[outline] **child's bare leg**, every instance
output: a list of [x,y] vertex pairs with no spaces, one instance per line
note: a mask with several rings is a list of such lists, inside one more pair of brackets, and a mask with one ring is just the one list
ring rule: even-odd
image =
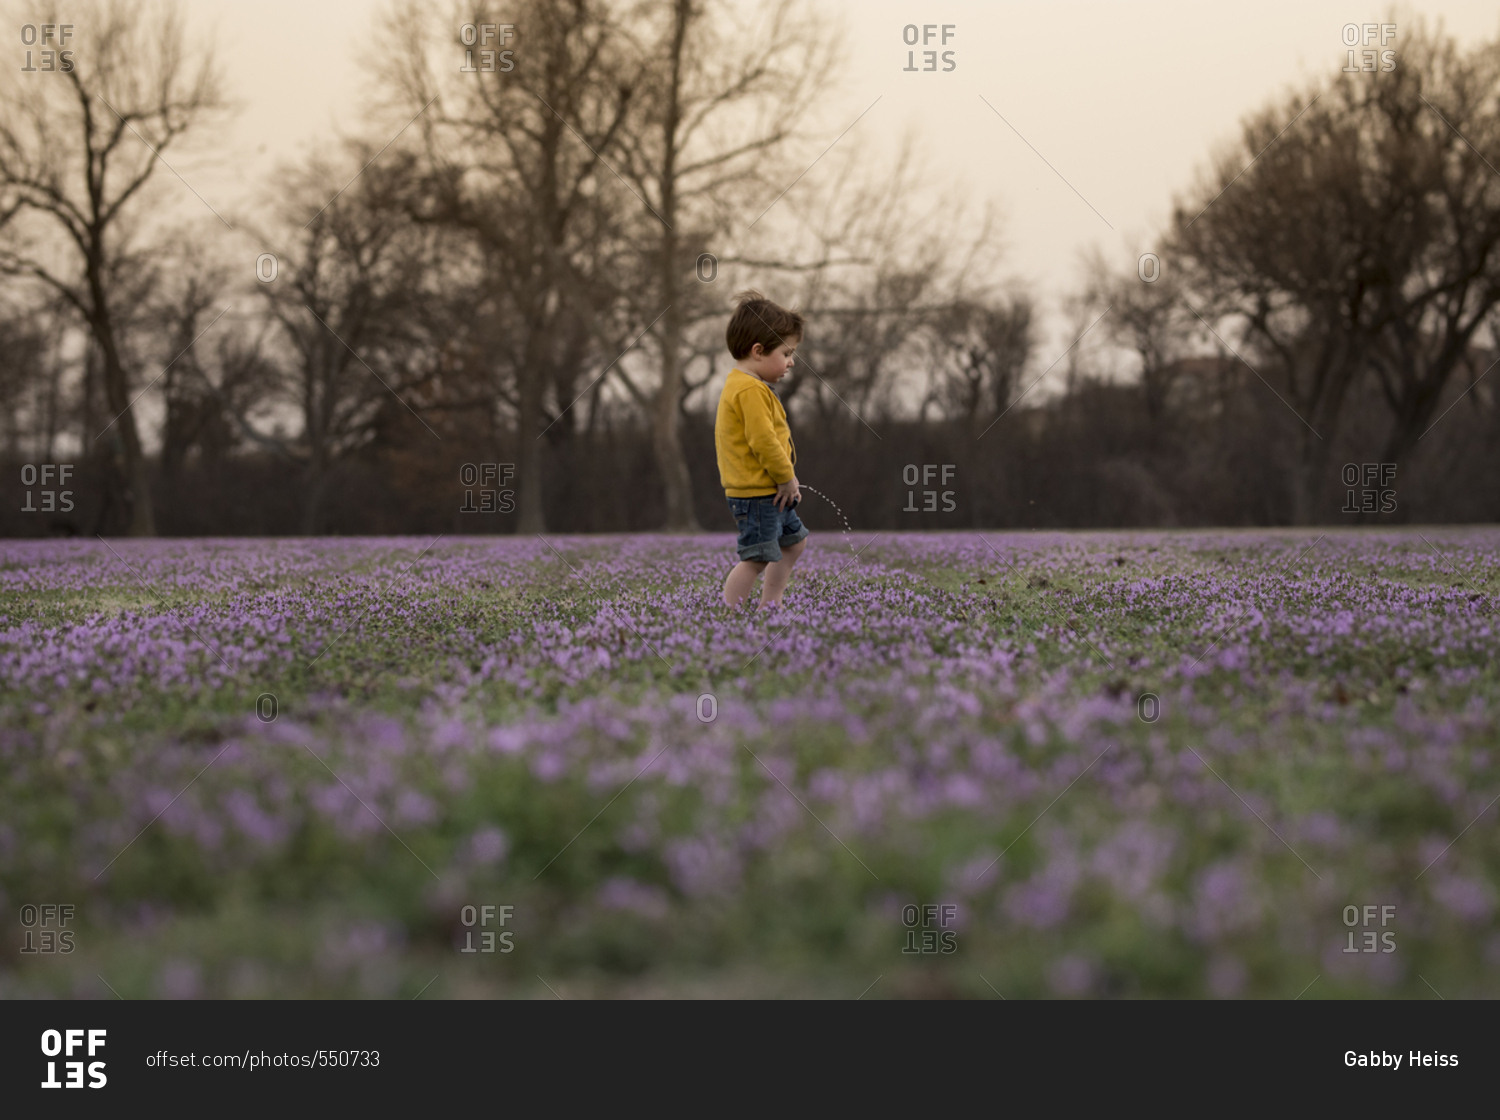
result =
[[761,606],[766,607],[779,605],[783,594],[789,582],[794,567],[805,546],[806,540],[782,549],[782,559],[768,565],[762,591]]
[[733,607],[741,603],[753,590],[755,581],[761,571],[767,568],[768,563],[764,561],[740,561],[729,573],[724,586],[724,598],[726,605]]

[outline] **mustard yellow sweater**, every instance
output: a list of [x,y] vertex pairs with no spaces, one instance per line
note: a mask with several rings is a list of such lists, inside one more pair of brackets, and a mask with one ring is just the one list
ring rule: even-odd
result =
[[753,375],[736,367],[728,375],[717,409],[715,429],[715,448],[722,484],[728,497],[752,497],[774,493],[778,485],[793,479],[796,454],[784,408],[770,385]]

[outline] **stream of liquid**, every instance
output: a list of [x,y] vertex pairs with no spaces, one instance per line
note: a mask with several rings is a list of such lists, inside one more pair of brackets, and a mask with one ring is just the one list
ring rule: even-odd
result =
[[813,487],[805,483],[799,483],[799,488],[804,491],[808,491],[816,494],[830,505],[838,515],[844,526],[843,530],[844,538],[853,557],[858,555],[849,538],[852,530],[841,509],[825,494]]

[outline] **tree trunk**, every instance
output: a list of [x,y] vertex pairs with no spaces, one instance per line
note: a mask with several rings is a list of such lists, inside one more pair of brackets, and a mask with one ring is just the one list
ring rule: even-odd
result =
[[[119,357],[108,315],[101,308],[90,322],[94,335],[100,346],[105,397],[111,415],[117,417],[111,427],[118,429],[122,454],[116,488],[124,506],[123,512],[130,536],[147,537],[156,535],[149,481],[149,475],[131,405],[126,375]],[[95,292],[96,298],[102,300],[102,292]]]
[[318,453],[310,462],[304,477],[304,487],[301,524],[301,533],[305,536],[315,536],[319,534],[321,522],[322,502],[327,482],[327,467]]
[[1316,524],[1320,508],[1320,501],[1326,481],[1325,474],[1328,456],[1327,444],[1310,431],[1303,431],[1301,438],[1298,462],[1293,473],[1293,492],[1292,525],[1307,526]]
[[542,385],[533,363],[527,362],[528,368],[519,371],[518,388],[519,403],[516,438],[517,454],[516,466],[519,512],[517,532],[528,535],[547,532],[542,486],[542,442],[539,436],[540,429]]
[[660,261],[660,293],[666,307],[661,326],[661,384],[652,408],[653,447],[660,472],[665,502],[665,532],[694,533],[702,531],[693,511],[691,477],[681,446],[679,430],[679,408],[683,390],[681,362],[682,334],[678,240],[675,230],[678,127],[680,123],[680,90],[682,59],[688,23],[693,17],[691,0],[677,0],[671,56],[671,76],[663,132],[663,158],[661,180],[661,200],[663,225]]
[[48,363],[48,390],[45,441],[43,456],[43,462],[53,462],[59,418],[59,393],[62,370],[61,364],[55,357]]
[[664,528],[668,533],[695,533],[702,531],[693,511],[691,479],[680,440],[680,402],[682,391],[680,364],[681,325],[674,308],[666,313],[662,337],[662,384],[653,403],[653,447],[661,475],[666,509]]

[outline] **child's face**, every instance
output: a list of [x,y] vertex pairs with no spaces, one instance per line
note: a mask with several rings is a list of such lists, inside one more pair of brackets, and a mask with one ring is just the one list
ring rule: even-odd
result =
[[792,338],[783,342],[770,352],[764,352],[760,343],[755,344],[750,355],[741,363],[745,369],[770,384],[776,384],[790,371],[794,364],[795,351],[800,343],[800,338]]

